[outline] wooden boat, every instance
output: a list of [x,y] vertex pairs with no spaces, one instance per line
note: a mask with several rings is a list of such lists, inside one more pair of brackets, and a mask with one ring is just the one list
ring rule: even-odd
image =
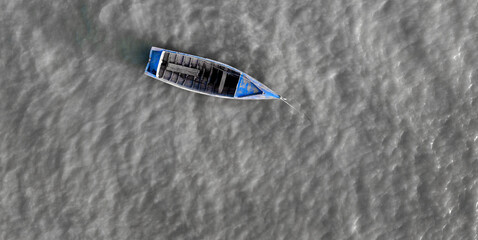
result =
[[216,97],[234,99],[281,99],[281,96],[274,92],[263,84],[243,72],[225,64],[205,58],[178,52],[155,47],[150,49],[149,61],[146,67],[145,74],[151,77],[180,88],[190,91]]

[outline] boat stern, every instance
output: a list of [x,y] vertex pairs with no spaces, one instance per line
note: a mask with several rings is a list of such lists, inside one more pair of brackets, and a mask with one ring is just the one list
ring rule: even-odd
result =
[[156,78],[158,73],[159,68],[162,61],[163,54],[164,50],[162,49],[153,47],[150,51],[148,64],[147,65],[145,70],[145,74],[151,77]]

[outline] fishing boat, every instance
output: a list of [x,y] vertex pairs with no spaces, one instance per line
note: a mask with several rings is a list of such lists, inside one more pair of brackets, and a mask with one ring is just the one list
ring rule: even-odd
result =
[[216,97],[232,99],[282,99],[280,95],[276,93],[257,80],[243,72],[226,64],[205,58],[183,53],[155,47],[151,47],[148,63],[145,70],[145,74],[151,77],[179,88],[198,93]]

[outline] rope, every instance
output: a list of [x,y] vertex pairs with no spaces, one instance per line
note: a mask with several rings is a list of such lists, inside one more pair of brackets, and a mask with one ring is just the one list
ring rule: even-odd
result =
[[305,112],[301,111],[289,103],[286,98],[285,98],[281,96],[280,99],[281,100],[297,112],[301,114],[308,120],[312,123],[313,123],[312,120]]

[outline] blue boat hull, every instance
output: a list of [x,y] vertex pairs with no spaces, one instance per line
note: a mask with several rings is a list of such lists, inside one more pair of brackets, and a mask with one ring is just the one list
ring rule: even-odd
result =
[[254,100],[269,99],[281,99],[279,95],[255,79],[241,71],[226,64],[209,59],[192,55],[160,48],[152,47],[150,53],[148,63],[145,70],[145,74],[156,79],[172,85],[189,91],[216,97],[234,99]]

